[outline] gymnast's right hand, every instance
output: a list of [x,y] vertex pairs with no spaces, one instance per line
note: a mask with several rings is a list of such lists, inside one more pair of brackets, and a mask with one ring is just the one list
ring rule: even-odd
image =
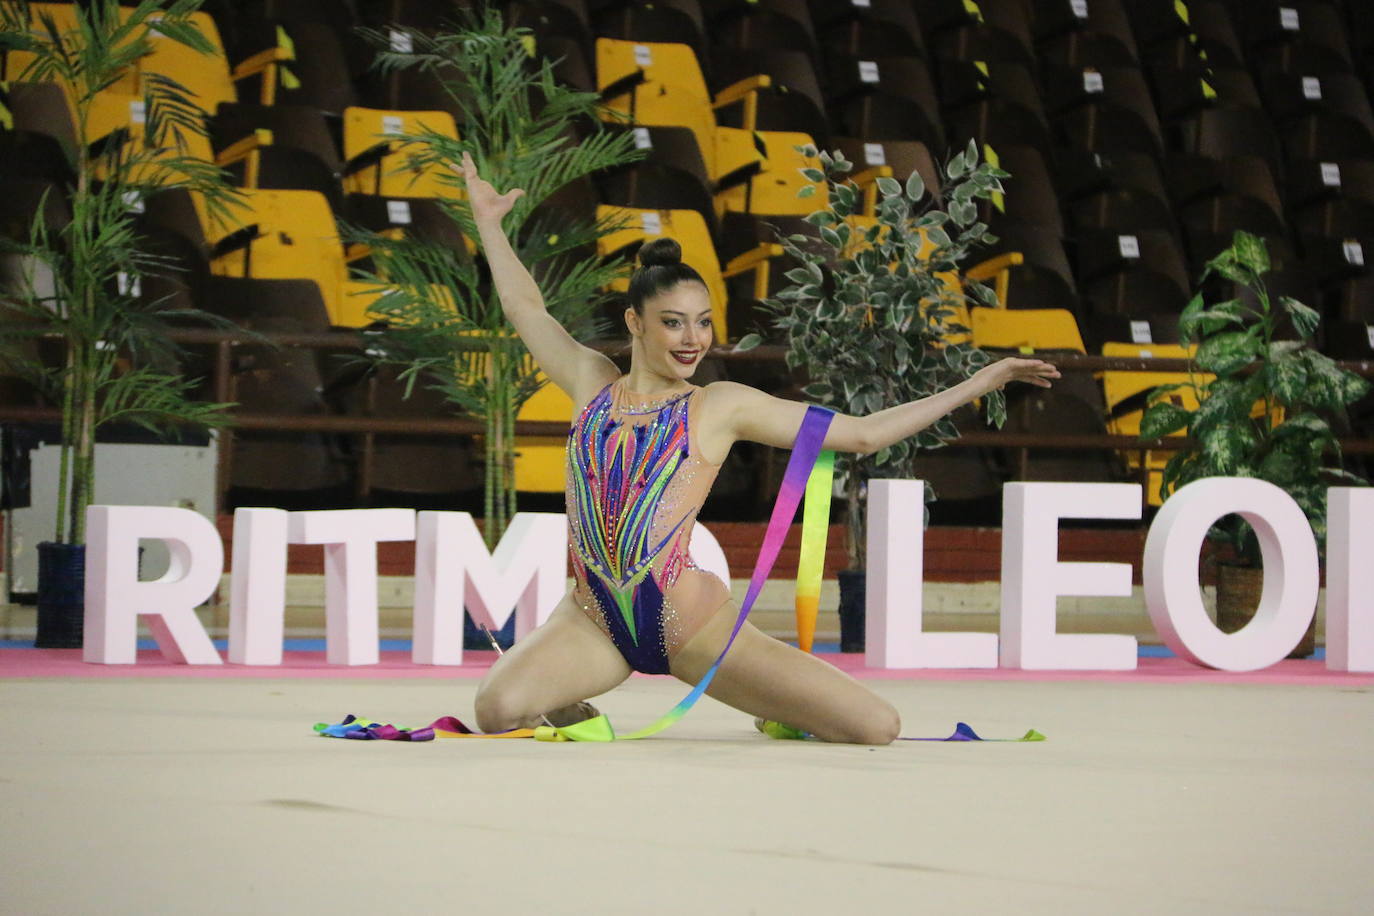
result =
[[476,167],[469,153],[464,151],[462,170],[474,221],[480,224],[499,224],[501,219],[510,211],[516,200],[525,193],[523,189],[514,188],[503,194],[498,193],[490,183],[478,175]]

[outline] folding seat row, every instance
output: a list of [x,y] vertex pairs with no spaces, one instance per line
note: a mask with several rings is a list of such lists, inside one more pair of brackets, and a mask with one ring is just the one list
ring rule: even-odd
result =
[[[1244,185],[1244,176],[1254,171],[1245,161],[1215,161],[1204,159],[1205,170],[1223,176],[1209,184],[1183,182],[1177,192],[1183,199],[1182,227],[1187,235],[1214,239],[1219,233],[1227,237],[1231,228],[1243,227],[1255,231],[1271,230],[1280,237],[1287,234],[1273,180],[1255,179],[1256,189],[1240,195],[1226,185]],[[1091,199],[1072,208],[1075,219],[1075,233],[1096,228],[1108,228],[1170,233],[1178,238],[1178,227],[1170,211],[1170,193],[1146,194],[1136,187],[1091,194]],[[1214,137],[1235,139],[1223,115],[1207,112],[1199,121],[1195,147],[1211,153],[1226,150]],[[1173,172],[1190,175],[1198,164],[1186,157],[1171,163]],[[1195,274],[1212,251],[1193,255],[1191,273]],[[1327,217],[1350,211],[1350,206],[1325,207]],[[1116,282],[1117,298],[1131,298],[1131,289]],[[1172,247],[1190,255],[1196,246],[1179,243]],[[1052,222],[1058,217],[1050,207],[1041,211],[1052,215],[1039,221]],[[1121,153],[1108,158],[1131,157],[1132,153]],[[1059,269],[1061,278],[1069,272]],[[1013,201],[1025,199],[1013,195]],[[1062,155],[1063,146],[1055,150]],[[1152,307],[1153,299],[1144,305]]]

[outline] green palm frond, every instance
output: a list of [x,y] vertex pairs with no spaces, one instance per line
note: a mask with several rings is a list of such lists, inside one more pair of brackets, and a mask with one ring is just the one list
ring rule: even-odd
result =
[[109,374],[100,389],[99,422],[103,424],[118,422],[132,422],[155,432],[168,432],[180,425],[221,426],[228,422],[225,412],[233,404],[196,401],[191,399],[194,381],[179,375],[141,366],[122,374]]
[[171,77],[162,74],[150,73],[144,75],[145,90],[144,99],[145,106],[144,147],[160,149],[172,146],[185,151],[188,135],[207,136],[208,132],[204,122],[205,113],[203,107],[197,102],[195,93]]
[[[594,334],[606,286],[625,273],[624,258],[603,259],[594,254],[597,238],[620,227],[613,221],[579,218],[545,204],[566,186],[642,156],[629,133],[598,130],[596,94],[574,91],[554,81],[550,61],[531,58],[524,49],[528,31],[506,28],[495,10],[469,12],[449,31],[432,34],[409,33],[410,51],[392,49],[390,30],[360,30],[378,49],[374,67],[385,73],[416,67],[439,79],[461,126],[461,140],[426,129],[381,136],[392,148],[395,173],[433,171],[454,193],[439,206],[466,239],[478,236],[454,166],[469,152],[483,176],[499,188],[525,190],[504,222],[519,258],[536,279],[547,310],[578,340]],[[410,390],[417,385],[440,392],[452,406],[485,420],[487,539],[498,538],[515,506],[512,471],[515,413],[545,383],[526,348],[511,328],[481,263],[462,246],[453,249],[410,236],[395,241],[348,226],[341,232],[347,240],[372,246],[372,268],[363,279],[391,290],[372,305],[368,315],[386,326],[369,339],[373,360],[401,367],[400,377]],[[571,129],[578,121],[589,129],[580,134]]]
[[[208,55],[216,50],[193,19],[201,0],[143,0],[133,7],[121,7],[117,0],[96,0],[63,8],[10,0],[0,5],[0,50],[29,55],[13,79],[61,83],[73,101],[77,135],[86,138],[97,95],[135,76],[140,80],[145,122],[73,151],[77,181],[66,190],[72,219],[59,228],[45,225],[41,205],[27,240],[0,240],[0,249],[19,256],[28,269],[16,290],[8,290],[3,304],[11,320],[0,326],[0,359],[20,365],[25,376],[38,379],[63,407],[63,463],[58,498],[58,540],[82,541],[84,511],[93,490],[94,431],[104,423],[127,420],[160,429],[176,423],[218,424],[225,405],[191,401],[196,382],[171,369],[180,353],[167,337],[168,329],[191,322],[229,328],[232,323],[168,299],[141,295],[142,281],[180,269],[172,259],[148,251],[129,200],[178,188],[197,194],[212,218],[226,218],[237,199],[219,168],[196,155],[194,141],[205,134],[204,116],[191,91],[172,78],[144,69],[155,42],[176,42]],[[49,368],[37,360],[35,340],[41,336],[65,349],[61,367]],[[39,290],[39,276],[51,273],[51,291]]]

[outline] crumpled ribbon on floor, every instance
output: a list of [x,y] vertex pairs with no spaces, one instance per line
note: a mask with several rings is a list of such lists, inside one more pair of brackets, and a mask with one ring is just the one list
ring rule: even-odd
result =
[[[474,731],[455,716],[442,716],[424,728],[402,728],[349,714],[338,724],[317,723],[313,730],[322,737],[362,740],[388,740],[418,742],[431,741],[437,738],[525,738],[538,737],[544,740],[567,740],[558,735],[556,730],[546,727],[535,729],[517,729],[500,733],[486,734]],[[958,722],[953,733],[947,737],[898,737],[903,741],[957,742],[966,741],[1003,742],[1044,742],[1047,737],[1032,728],[1019,738],[983,738],[966,723]]]
[[361,740],[430,741],[439,738],[482,738],[489,739],[512,738],[529,738],[534,736],[534,729],[516,729],[504,732],[487,734],[475,731],[454,716],[442,716],[424,728],[402,728],[349,714],[338,724],[316,723],[313,730],[322,737],[342,738]]
[[1005,742],[1039,742],[1047,740],[1046,736],[1034,729],[1029,729],[1021,738],[985,738],[980,736],[967,724],[963,722],[958,722],[954,731],[949,737],[941,738],[915,737],[900,737],[896,740],[909,741],[930,741],[947,742],[970,741]]

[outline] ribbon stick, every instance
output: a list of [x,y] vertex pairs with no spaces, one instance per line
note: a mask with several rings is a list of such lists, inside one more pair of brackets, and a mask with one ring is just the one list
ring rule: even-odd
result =
[[799,645],[803,652],[812,652],[816,622],[818,613],[828,531],[833,479],[834,452],[822,451],[809,475],[805,493],[802,533],[795,594],[795,610]]

